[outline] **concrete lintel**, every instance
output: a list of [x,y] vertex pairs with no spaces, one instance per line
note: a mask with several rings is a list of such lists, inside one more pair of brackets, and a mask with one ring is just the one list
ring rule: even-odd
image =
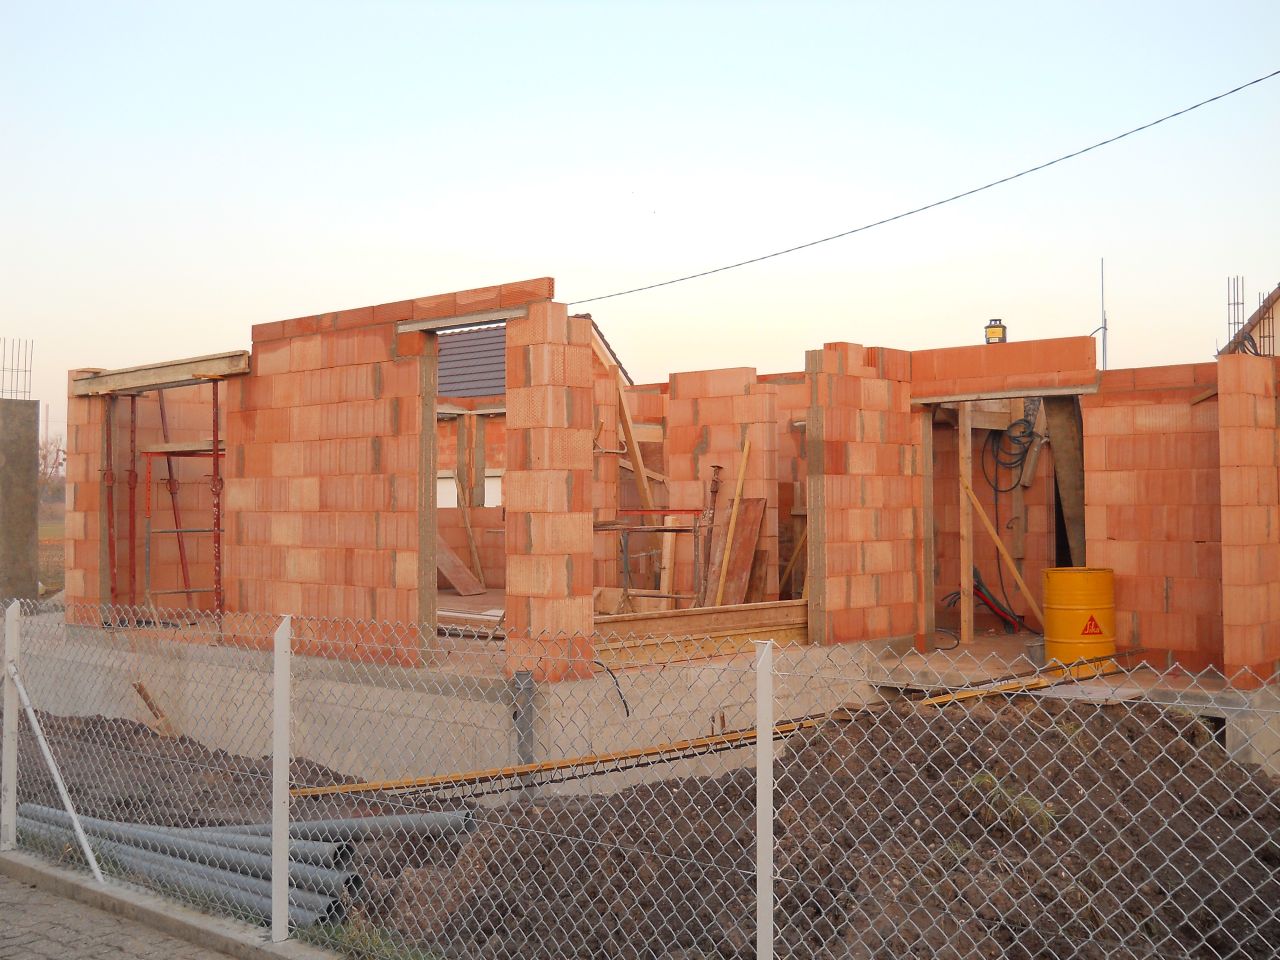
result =
[[0,854],[0,873],[37,888],[146,925],[175,938],[243,960],[332,960],[333,954],[297,940],[274,943],[266,941],[266,930],[224,918],[212,917],[153,894],[110,884],[105,886],[22,852]]
[[910,402],[915,405],[937,404],[986,400],[1087,395],[1097,393],[1100,385],[1096,383],[1072,386],[1038,387],[1031,387],[989,392],[958,394],[924,397],[913,397]]
[[401,321],[397,326],[397,333],[426,332],[438,333],[453,330],[485,326],[503,323],[510,319],[527,316],[528,306],[519,306],[505,309],[489,310],[443,318]]
[[192,385],[212,379],[244,375],[250,373],[250,356],[248,351],[231,351],[223,353],[168,361],[134,367],[98,372],[73,380],[71,384],[71,396],[77,397],[135,392]]

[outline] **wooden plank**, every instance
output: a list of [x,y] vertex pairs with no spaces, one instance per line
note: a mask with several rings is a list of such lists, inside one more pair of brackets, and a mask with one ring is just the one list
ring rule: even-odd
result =
[[1099,386],[1097,382],[1086,385],[1058,387],[1039,386],[983,393],[966,393],[921,397],[913,397],[911,403],[917,405],[952,403],[958,403],[991,399],[1002,399],[1036,397],[1073,397],[1098,393]]
[[696,607],[654,614],[626,614],[597,617],[596,627],[606,627],[614,633],[631,632],[639,634],[661,632],[675,636],[692,636],[721,631],[803,624],[807,618],[807,601],[801,599],[718,607]]
[[527,316],[529,307],[525,306],[473,312],[446,318],[402,321],[397,325],[397,333],[426,332],[437,333],[453,329],[484,326],[503,323],[510,319]]
[[972,503],[963,491],[971,488],[973,464],[972,430],[968,403],[961,403],[959,410],[958,443],[959,509],[960,561],[960,643],[972,644],[974,637],[974,596],[972,514]]
[[734,605],[745,603],[766,503],[765,498],[745,498],[740,501],[736,525],[731,519],[727,560],[721,570],[722,584],[717,597],[717,605],[725,604]]
[[616,365],[611,368],[615,384],[618,404],[618,420],[627,449],[628,457],[632,466],[642,507],[649,510],[654,509],[654,502],[648,476],[635,432],[633,419],[626,396],[625,387],[621,371]]
[[1214,386],[1203,391],[1195,395],[1190,401],[1190,405],[1193,406],[1210,399],[1218,394],[1218,387]]
[[785,582],[791,574],[804,550],[807,541],[808,531],[807,523],[805,524],[797,540],[791,557],[783,571],[780,577],[780,585]]
[[462,597],[485,593],[485,588],[471,572],[462,560],[436,532],[436,569],[454,588]]
[[[1027,516],[1025,497],[1025,489],[1021,481],[1021,474],[1010,492],[1011,512],[1009,527],[1012,532],[1012,554],[1019,563],[1019,570],[1026,553],[1025,549]],[[1012,421],[1022,418],[1025,411],[1025,400],[1011,400],[1009,414]],[[1042,403],[1039,409],[1043,409]]]
[[973,490],[971,486],[962,480],[962,491],[994,543],[1001,558],[1005,563],[1023,594],[1028,606],[1043,626],[1044,623],[1043,614],[1032,593],[1023,579],[1013,558],[1004,544]]
[[637,439],[642,443],[662,443],[665,438],[664,428],[661,424],[649,423],[633,423],[633,432]]
[[[212,454],[212,439],[200,441],[174,442],[153,444],[141,448],[141,453],[175,455],[205,453]],[[226,450],[225,440],[220,438],[219,445],[220,450]]]
[[807,627],[803,624],[778,627],[757,628],[723,633],[702,634],[689,637],[671,637],[664,634],[597,643],[593,649],[596,656],[611,669],[740,655],[752,651],[756,640],[771,640],[780,646],[801,646],[807,642]]
[[744,441],[741,456],[737,480],[725,538],[725,551],[719,567],[718,585],[715,597],[715,606],[723,605],[726,586],[726,581],[729,564],[730,551],[735,542],[734,534],[749,457],[751,443],[749,438]]
[[761,602],[766,599],[766,592],[768,576],[769,554],[766,549],[756,549],[749,575],[746,594],[744,602],[751,603]]
[[248,374],[250,370],[250,355],[248,351],[232,351],[223,353],[169,361],[141,366],[98,372],[71,382],[71,396],[78,397],[124,392],[139,392],[195,384],[208,380]]
[[418,359],[420,424],[419,439],[417,539],[418,546],[417,581],[418,623],[434,631],[437,623],[438,591],[436,571],[425,560],[431,553],[434,544],[438,542],[437,497],[438,443],[436,425],[436,411],[438,387],[438,336],[425,332],[422,354]]
[[1052,447],[1055,477],[1066,528],[1072,564],[1078,566],[1085,566],[1085,526],[1084,473],[1081,417],[1078,400],[1071,398],[1046,397],[1044,403],[1050,441]]
[[458,419],[455,454],[457,461],[457,467],[454,478],[459,512],[467,541],[471,570],[482,589],[486,589],[478,546],[473,528],[471,514],[471,504],[472,478],[474,474],[470,438],[473,434],[474,414],[468,414]]
[[[659,583],[659,588],[662,593],[671,594],[674,588],[674,577],[676,538],[676,533],[663,533],[661,543],[661,561]],[[666,516],[664,520],[664,526],[674,526],[679,524],[679,518],[674,516]],[[669,599],[667,603],[667,609],[674,609],[676,605],[675,599]]]

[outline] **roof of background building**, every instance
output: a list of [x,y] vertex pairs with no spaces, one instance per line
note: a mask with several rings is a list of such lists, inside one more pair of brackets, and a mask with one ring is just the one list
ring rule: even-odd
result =
[[[457,398],[501,395],[505,393],[505,324],[493,324],[486,326],[444,333],[439,336],[439,377],[438,395]],[[613,349],[593,321],[593,325],[604,347],[621,370],[628,383],[632,382]]]

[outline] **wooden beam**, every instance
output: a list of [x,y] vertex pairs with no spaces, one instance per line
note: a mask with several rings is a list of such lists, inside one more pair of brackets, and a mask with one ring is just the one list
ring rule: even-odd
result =
[[485,587],[471,572],[462,560],[444,541],[437,532],[435,547],[435,570],[447,580],[461,596],[470,596],[485,593]]
[[401,321],[396,328],[397,333],[426,332],[440,333],[453,329],[493,325],[506,322],[506,320],[528,316],[528,306],[481,311],[444,318],[434,319]]
[[639,442],[659,443],[663,442],[665,438],[664,428],[661,424],[647,423],[633,423],[633,432]]
[[734,495],[730,513],[725,541],[724,555],[721,561],[715,602],[715,606],[721,606],[724,597],[728,563],[734,541],[734,533],[745,477],[751,444],[749,437],[744,441]]
[[1097,393],[1099,388],[1098,383],[1086,385],[1058,387],[1040,386],[999,391],[955,394],[912,398],[911,403],[917,405],[966,402],[993,399],[1005,399],[1035,397],[1071,397]]
[[1005,563],[1019,587],[1030,609],[1043,627],[1044,621],[1043,614],[1033,595],[1023,579],[1013,558],[1006,547],[970,485],[962,480],[962,492],[979,518],[982,524],[993,541],[1000,557]]
[[[659,583],[659,591],[665,594],[671,594],[674,589],[674,567],[676,540],[676,533],[663,533],[661,541],[661,563]],[[664,520],[664,526],[673,526],[679,524],[679,517],[667,516]],[[668,599],[668,609],[674,609],[676,605],[675,599]]]
[[959,507],[960,563],[960,643],[972,644],[974,636],[974,587],[973,564],[972,503],[963,491],[971,488],[973,461],[972,432],[969,405],[962,402],[959,408],[958,445],[958,469],[960,492]]
[[934,446],[933,407],[926,407],[923,412],[922,439],[920,452],[921,458],[922,494],[921,530],[922,540],[921,586],[921,607],[919,618],[922,632],[926,638],[933,636],[936,631],[936,581],[937,559],[935,533]]
[[1044,403],[1058,492],[1062,507],[1073,566],[1084,566],[1086,548],[1085,525],[1084,474],[1081,415],[1078,400],[1067,397],[1046,397]]
[[1193,406],[1217,396],[1218,392],[1217,385],[1203,391],[1195,395],[1190,401],[1190,405]]
[[746,602],[751,574],[753,568],[766,502],[765,498],[743,498],[736,504],[737,516],[730,516],[730,530],[727,537],[725,557],[721,572],[722,587],[717,595],[717,604],[738,605]]
[[76,397],[121,393],[134,393],[197,384],[208,380],[248,374],[250,370],[250,355],[246,350],[223,353],[100,372],[71,381],[71,396]]
[[432,333],[421,333],[424,339],[423,350],[418,358],[420,425],[419,431],[418,500],[417,616],[419,625],[427,629],[429,636],[434,636],[437,625],[438,588],[435,564],[428,561],[435,551],[438,540],[437,498],[438,443],[436,423],[436,411],[438,387],[438,337]]
[[621,370],[616,366],[611,366],[618,402],[618,420],[627,449],[627,454],[633,469],[642,508],[648,510],[655,509],[653,497],[643,459],[635,432],[633,420],[628,404]]
[[472,525],[471,504],[474,470],[471,438],[474,433],[473,427],[476,417],[471,413],[458,419],[455,447],[455,457],[457,461],[457,468],[455,472],[455,484],[457,495],[458,507],[467,541],[472,571],[481,588],[485,587],[484,575],[477,542]]
[[[1012,553],[1020,566],[1025,557],[1025,548],[1027,517],[1025,497],[1025,488],[1022,482],[1023,476],[1020,472],[1010,491],[1011,511],[1011,525],[1013,545]],[[1012,421],[1023,417],[1026,403],[1022,400],[1011,400],[1009,414]],[[1043,411],[1043,404],[1039,404],[1040,410]]]
[[[161,443],[149,445],[141,448],[141,453],[152,454],[181,455],[185,454],[212,453],[212,440]],[[220,438],[219,448],[225,451],[226,447],[225,440]]]

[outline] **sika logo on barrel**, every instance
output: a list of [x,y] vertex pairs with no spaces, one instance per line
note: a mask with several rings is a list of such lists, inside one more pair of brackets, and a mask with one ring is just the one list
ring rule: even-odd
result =
[[1095,616],[1091,615],[1088,619],[1080,633],[1081,636],[1102,636],[1103,632]]

